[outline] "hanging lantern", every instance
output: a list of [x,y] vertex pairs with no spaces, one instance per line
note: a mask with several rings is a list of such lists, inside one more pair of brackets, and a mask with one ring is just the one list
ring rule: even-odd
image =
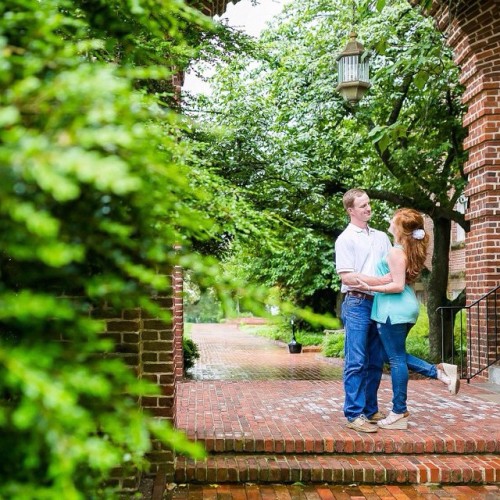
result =
[[338,64],[338,85],[336,88],[346,100],[353,104],[358,103],[370,86],[369,77],[369,54],[365,52],[363,45],[356,40],[357,33],[351,32],[349,41],[344,49],[337,58]]

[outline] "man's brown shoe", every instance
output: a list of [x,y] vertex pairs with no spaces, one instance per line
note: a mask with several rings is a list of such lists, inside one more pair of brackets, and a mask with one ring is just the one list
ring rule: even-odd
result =
[[368,422],[372,424],[377,424],[378,422],[378,421],[382,420],[387,417],[386,416],[385,414],[378,411],[376,413],[368,417],[367,418]]
[[351,421],[347,423],[347,427],[356,431],[361,432],[373,433],[378,431],[377,427],[369,423],[369,422],[364,415],[360,415],[360,416]]

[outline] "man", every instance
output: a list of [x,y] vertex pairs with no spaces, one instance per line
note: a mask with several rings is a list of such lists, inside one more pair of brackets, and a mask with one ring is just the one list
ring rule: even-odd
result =
[[341,291],[346,294],[342,306],[341,318],[344,324],[345,334],[345,358],[343,379],[345,394],[344,413],[348,421],[347,427],[360,432],[377,432],[376,422],[386,417],[378,411],[377,393],[382,375],[383,362],[385,355],[375,324],[370,318],[373,299],[373,295],[356,287],[358,282],[357,277],[361,274],[365,275],[364,281],[369,285],[379,285],[391,282],[390,275],[375,278],[375,266],[387,253],[391,246],[388,236],[384,232],[373,229],[368,226],[371,215],[370,199],[363,189],[351,189],[343,196],[343,205],[350,218],[350,223],[337,239],[335,244],[336,268],[342,282]]

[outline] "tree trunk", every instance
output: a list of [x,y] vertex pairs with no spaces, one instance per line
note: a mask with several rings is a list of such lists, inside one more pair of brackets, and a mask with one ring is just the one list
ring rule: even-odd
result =
[[451,229],[451,221],[441,218],[433,218],[434,228],[434,247],[432,259],[432,268],[427,285],[427,309],[429,321],[429,336],[430,356],[432,360],[436,362],[450,357],[453,349],[453,315],[449,314],[444,314],[442,319],[440,313],[436,311],[438,307],[451,305],[447,295],[447,290],[449,270],[450,241]]

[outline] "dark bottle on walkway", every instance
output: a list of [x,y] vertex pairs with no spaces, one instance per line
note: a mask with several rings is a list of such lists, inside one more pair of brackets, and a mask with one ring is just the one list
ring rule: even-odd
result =
[[302,349],[302,344],[297,342],[295,336],[295,328],[294,319],[291,319],[292,333],[292,339],[290,343],[288,344],[290,353],[293,354],[301,353]]

